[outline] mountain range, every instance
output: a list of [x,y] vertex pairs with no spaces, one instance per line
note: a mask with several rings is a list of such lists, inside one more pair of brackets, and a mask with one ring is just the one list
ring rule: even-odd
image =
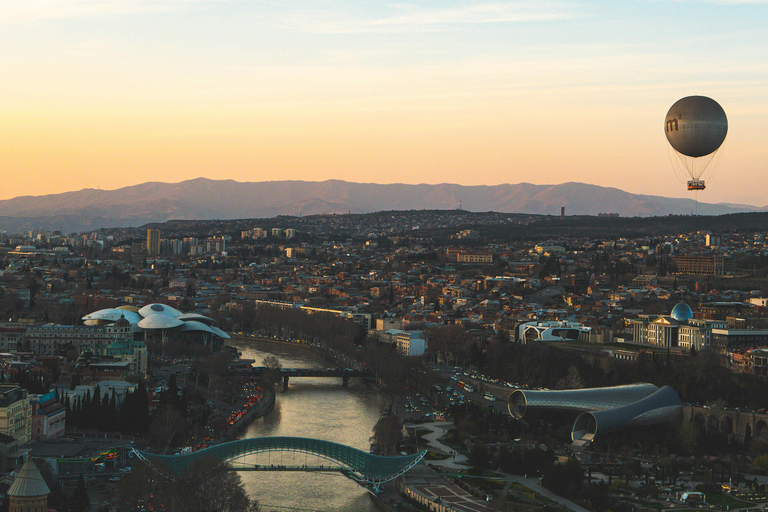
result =
[[177,183],[150,182],[111,190],[85,189],[78,191],[38,196],[23,196],[0,201],[0,229],[11,232],[39,229],[78,232],[101,228],[140,226],[149,223],[179,220],[269,218],[281,215],[300,216],[335,213],[365,213],[394,210],[438,210],[461,209],[478,212],[488,211],[553,215],[559,215],[562,206],[567,215],[596,215],[602,213],[616,213],[622,216],[690,215],[698,209],[698,215],[720,215],[741,212],[765,211],[768,207],[756,207],[751,205],[698,203],[698,208],[693,200],[633,194],[618,189],[573,182],[555,185],[511,184],[488,186],[465,186],[454,184],[387,184],[357,183],[333,180],[319,182],[291,181],[244,182],[198,178]]

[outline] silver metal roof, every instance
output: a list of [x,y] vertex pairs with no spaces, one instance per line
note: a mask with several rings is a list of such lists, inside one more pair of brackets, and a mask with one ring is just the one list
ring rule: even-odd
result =
[[153,303],[143,307],[139,310],[139,314],[144,317],[147,317],[154,314],[162,314],[173,317],[177,317],[182,315],[182,312],[170,306],[163,304],[157,303]]
[[185,323],[172,316],[161,313],[156,314],[152,314],[141,320],[137,325],[143,329],[167,329],[177,327],[182,325]]

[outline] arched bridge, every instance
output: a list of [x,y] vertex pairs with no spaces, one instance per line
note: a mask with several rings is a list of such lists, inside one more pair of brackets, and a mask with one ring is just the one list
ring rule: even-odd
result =
[[709,432],[723,435],[741,442],[751,438],[762,437],[768,435],[768,414],[762,413],[724,409],[714,409],[691,406],[683,406],[683,419],[689,421],[698,421]]
[[[276,451],[285,451],[312,454],[339,464],[345,474],[358,481],[370,484],[376,487],[405,473],[421,461],[425,455],[426,451],[405,456],[390,457],[374,455],[352,447],[324,440],[294,437],[259,437],[245,439],[214,445],[205,449],[187,454],[173,455],[159,455],[135,449],[137,456],[159,472],[173,479],[181,473],[187,465],[196,460],[211,456],[223,462],[232,460],[253,453]],[[286,470],[280,466],[273,470]],[[259,468],[264,471],[270,468]],[[305,470],[300,467],[294,470]]]

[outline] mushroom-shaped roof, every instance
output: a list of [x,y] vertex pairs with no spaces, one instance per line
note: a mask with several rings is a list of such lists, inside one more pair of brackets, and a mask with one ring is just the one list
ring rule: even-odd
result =
[[140,308],[137,307],[132,305],[122,305],[117,307],[117,309],[120,309],[133,312],[138,313]]
[[180,329],[182,331],[201,331],[216,334],[211,327],[203,323],[193,320],[184,322]]
[[[130,324],[136,324],[143,318],[138,313],[127,310],[115,308],[106,308],[91,313],[81,318],[85,321],[97,321],[116,322],[123,316]],[[98,323],[91,323],[87,325],[98,325]]]
[[8,496],[31,497],[38,497],[50,494],[50,490],[32,459],[28,459],[22,467],[7,492]]
[[221,338],[224,339],[230,339],[230,336],[225,332],[217,327],[213,326],[211,326],[212,331]]
[[681,302],[675,305],[670,314],[673,319],[679,322],[685,322],[695,317],[690,307],[684,302]]
[[154,314],[162,314],[173,317],[177,317],[182,315],[182,312],[170,306],[163,304],[158,303],[154,303],[145,306],[140,309],[139,314],[146,318],[147,317]]
[[194,313],[184,313],[176,318],[185,322],[194,321],[201,322],[210,325],[214,323],[213,319],[200,314]]
[[185,323],[170,315],[160,313],[158,314],[152,314],[139,321],[138,326],[143,329],[167,329],[177,327],[182,325]]

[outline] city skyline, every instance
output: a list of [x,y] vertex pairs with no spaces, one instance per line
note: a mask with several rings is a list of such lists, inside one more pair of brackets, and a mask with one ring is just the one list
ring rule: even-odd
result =
[[703,175],[708,184],[699,201],[764,205],[766,149],[758,137],[768,129],[768,37],[763,28],[768,6],[761,1],[509,2],[320,2],[314,3],[211,0],[36,1],[6,7],[0,15],[0,40],[8,50],[0,56],[3,125],[0,134],[0,151],[6,178],[0,199],[94,188],[112,189],[152,181],[176,182],[201,177],[251,182],[285,180],[492,185],[508,183],[556,184],[573,181],[618,188],[633,193],[693,198],[674,174],[663,129],[664,114],[677,99],[692,94],[711,96],[724,107],[730,127],[715,176]]

